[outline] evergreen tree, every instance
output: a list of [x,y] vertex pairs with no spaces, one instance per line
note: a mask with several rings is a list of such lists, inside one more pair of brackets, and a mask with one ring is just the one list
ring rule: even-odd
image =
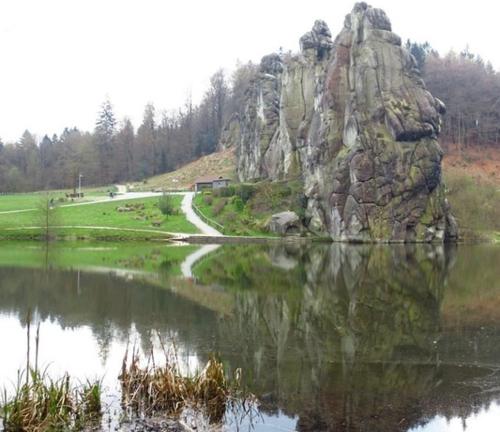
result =
[[116,126],[116,122],[111,103],[109,100],[105,100],[98,115],[94,134],[95,144],[99,159],[100,176],[101,184],[107,184],[115,180],[112,178],[113,152],[113,144]]

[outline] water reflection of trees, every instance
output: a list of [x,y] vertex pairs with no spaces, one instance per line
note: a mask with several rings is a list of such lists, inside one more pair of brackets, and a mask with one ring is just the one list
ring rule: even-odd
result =
[[[203,357],[214,350],[232,367],[242,367],[247,384],[262,399],[262,408],[271,414],[279,409],[299,417],[298,427],[300,431],[367,430],[405,430],[437,414],[464,416],[493,399],[494,394],[486,393],[500,381],[492,368],[477,366],[470,362],[463,366],[449,348],[459,344],[460,333],[444,332],[441,310],[446,286],[455,256],[455,250],[428,246],[357,246],[335,245],[314,246],[290,245],[266,247],[252,245],[222,248],[199,264],[195,271],[199,285],[189,299],[173,292],[139,281],[127,281],[110,274],[81,274],[79,285],[77,272],[0,269],[0,311],[17,313],[22,320],[29,308],[37,309],[42,318],[56,319],[64,326],[90,326],[104,350],[112,337],[126,338],[133,323],[147,344],[151,329],[174,332],[184,346]],[[202,306],[220,301],[221,291],[232,298],[230,314],[216,313]],[[176,282],[164,277],[166,288]],[[197,300],[196,295],[202,292],[205,298]]]
[[202,347],[197,341],[206,341],[209,346],[215,319],[214,314],[193,302],[187,301],[167,290],[161,289],[139,279],[129,280],[119,277],[112,273],[95,274],[69,270],[65,271],[12,268],[0,268],[0,312],[15,314],[23,324],[29,310],[34,311],[41,320],[56,320],[64,328],[88,326],[94,334],[103,354],[107,352],[110,344],[114,338],[126,341],[133,326],[139,335],[144,348],[147,351],[152,330],[176,334],[187,348],[210,348],[202,343]]

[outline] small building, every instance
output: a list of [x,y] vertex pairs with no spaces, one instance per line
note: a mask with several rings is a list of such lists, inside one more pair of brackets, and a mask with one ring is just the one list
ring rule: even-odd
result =
[[231,180],[227,178],[220,176],[207,176],[198,178],[195,182],[195,192],[199,192],[204,189],[217,189],[222,188],[228,186]]

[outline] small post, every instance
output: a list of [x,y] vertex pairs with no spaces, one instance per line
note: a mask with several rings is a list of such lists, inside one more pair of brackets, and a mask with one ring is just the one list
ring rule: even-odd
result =
[[79,199],[81,196],[81,181],[83,176],[80,172],[79,176],[79,180],[78,195]]

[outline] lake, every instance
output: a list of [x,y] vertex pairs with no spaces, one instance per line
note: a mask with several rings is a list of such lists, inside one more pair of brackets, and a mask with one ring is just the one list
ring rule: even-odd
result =
[[[119,401],[118,378],[127,343],[138,345],[145,354],[158,349],[158,337],[176,345],[181,364],[187,373],[203,366],[211,354],[216,353],[230,372],[242,368],[244,385],[259,399],[258,415],[239,424],[234,416],[229,415],[224,430],[248,430],[250,422],[255,431],[494,431],[500,423],[500,246],[490,245],[409,245],[379,246],[328,244],[297,244],[202,246],[175,246],[159,244],[61,243],[45,247],[37,243],[1,243],[0,254],[0,385],[10,388],[26,362],[26,321],[29,311],[35,324],[40,323],[39,361],[56,377],[66,371],[80,379],[100,377],[106,389],[106,404],[112,407]],[[116,417],[108,427],[116,427]]]

